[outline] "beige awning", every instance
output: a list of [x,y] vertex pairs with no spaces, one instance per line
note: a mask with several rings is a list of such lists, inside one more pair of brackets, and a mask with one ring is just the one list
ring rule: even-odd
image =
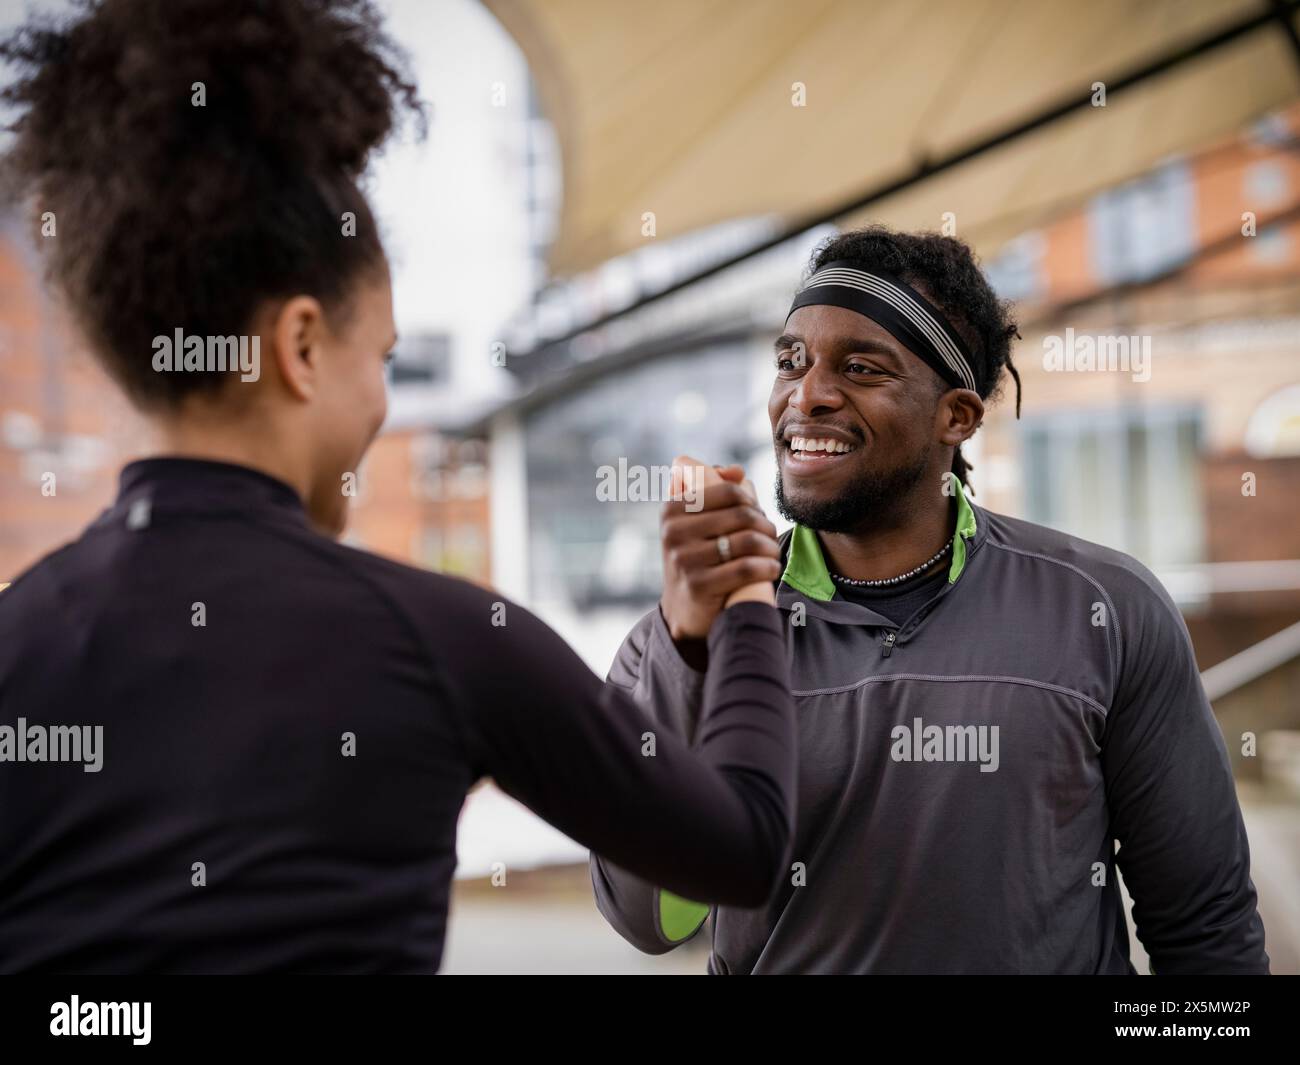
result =
[[[1270,13],[1267,0],[825,0],[483,0],[527,55],[561,144],[565,201],[549,264],[556,274],[571,274],[644,244],[642,216],[653,211],[659,240],[732,218],[770,215],[786,226],[823,213],[1038,116],[1063,101],[1090,94],[1095,83],[1115,80]],[[1300,64],[1279,20],[1257,25],[1123,91],[1108,92],[1105,107],[1088,106],[875,203],[864,214],[900,227],[937,229],[951,211],[959,233],[987,255],[1002,241],[1103,188],[1148,169],[1167,156],[1212,141],[1300,95]],[[804,87],[805,106],[793,106],[798,83]]]

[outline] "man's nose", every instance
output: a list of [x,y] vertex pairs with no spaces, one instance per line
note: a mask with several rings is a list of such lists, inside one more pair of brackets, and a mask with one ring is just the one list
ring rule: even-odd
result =
[[789,403],[803,414],[809,416],[826,411],[837,410],[843,406],[844,400],[837,373],[821,364],[814,363],[802,377],[790,398]]

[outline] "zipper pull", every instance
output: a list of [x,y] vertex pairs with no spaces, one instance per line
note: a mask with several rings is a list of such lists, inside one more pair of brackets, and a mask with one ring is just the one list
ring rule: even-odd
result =
[[886,634],[883,641],[882,652],[882,657],[889,657],[896,640],[896,633],[891,631]]

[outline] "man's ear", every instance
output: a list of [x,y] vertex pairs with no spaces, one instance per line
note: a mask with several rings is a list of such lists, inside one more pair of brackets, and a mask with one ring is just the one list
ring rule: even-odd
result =
[[939,442],[947,446],[957,447],[971,437],[979,427],[985,414],[983,402],[975,391],[967,389],[951,389],[940,397],[936,414],[936,426]]
[[296,296],[286,301],[275,311],[270,333],[273,360],[288,391],[297,398],[306,401],[314,396],[318,383],[321,355],[321,346],[326,328],[323,310],[317,299],[306,296]]

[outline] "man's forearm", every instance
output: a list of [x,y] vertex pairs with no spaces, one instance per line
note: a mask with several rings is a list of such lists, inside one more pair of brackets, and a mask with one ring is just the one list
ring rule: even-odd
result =
[[[692,741],[703,701],[704,674],[683,658],[657,606],[634,627],[616,656],[607,681],[625,689],[657,721],[680,736]],[[591,879],[598,909],[614,929],[631,944],[646,953],[662,954],[690,938],[702,922],[708,909],[675,897],[592,853],[590,860]]]

